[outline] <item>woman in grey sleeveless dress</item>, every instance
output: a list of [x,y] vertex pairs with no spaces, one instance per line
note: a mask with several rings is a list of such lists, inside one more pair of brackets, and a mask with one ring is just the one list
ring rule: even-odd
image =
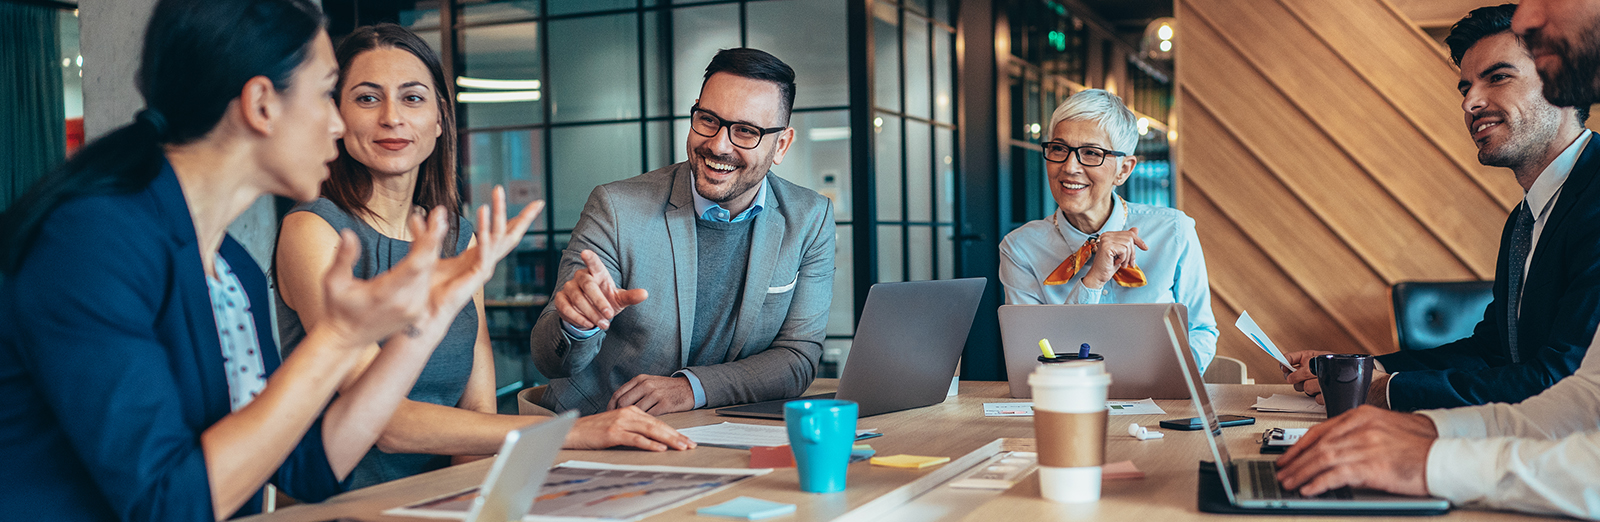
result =
[[[342,41],[336,52],[341,72],[336,98],[347,129],[319,200],[297,206],[283,221],[275,258],[280,338],[290,347],[321,317],[319,276],[332,264],[339,230],[350,229],[361,239],[362,254],[353,271],[356,278],[372,278],[409,253],[411,238],[405,224],[411,217],[446,211],[453,226],[441,255],[453,256],[473,244],[472,224],[462,216],[456,188],[456,137],[453,105],[439,59],[421,38],[394,24],[360,27]],[[507,432],[535,421],[527,417],[496,414],[495,379],[481,292],[459,314],[377,443],[352,473],[352,486],[359,487],[398,479],[496,452]],[[693,442],[635,407],[582,418],[569,435],[565,447],[595,449],[623,445],[658,451],[691,448]],[[368,361],[380,350],[376,344],[368,348]]]

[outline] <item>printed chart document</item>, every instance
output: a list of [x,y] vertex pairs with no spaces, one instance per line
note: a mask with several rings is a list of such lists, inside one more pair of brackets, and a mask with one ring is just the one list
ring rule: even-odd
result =
[[[726,422],[718,424],[706,425],[682,429],[678,431],[699,445],[739,449],[746,449],[759,446],[783,446],[789,444],[787,428],[781,425],[776,426]],[[876,429],[858,429],[856,440],[878,437]]]
[[[1109,415],[1159,415],[1167,413],[1150,399],[1135,401],[1107,401],[1107,407]],[[986,417],[1012,417],[1033,416],[1032,402],[1014,402],[1012,403],[984,403],[983,408]]]
[[[620,465],[580,461],[567,461],[552,468],[525,521],[635,521],[686,503],[750,478],[770,473],[769,469],[703,468]],[[387,515],[464,520],[478,494],[478,487],[473,487],[465,491],[385,511]]]
[[1246,312],[1241,312],[1240,318],[1236,321],[1235,326],[1249,338],[1259,347],[1268,353],[1284,367],[1293,372],[1294,368],[1282,353]]

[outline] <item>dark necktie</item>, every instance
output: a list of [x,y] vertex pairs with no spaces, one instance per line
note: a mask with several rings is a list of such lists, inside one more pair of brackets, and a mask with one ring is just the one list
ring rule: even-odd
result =
[[1531,236],[1535,219],[1525,201],[1518,210],[1518,216],[1511,237],[1508,265],[1506,345],[1513,363],[1519,362],[1518,341],[1518,325],[1521,291],[1524,281],[1526,262],[1531,249]]

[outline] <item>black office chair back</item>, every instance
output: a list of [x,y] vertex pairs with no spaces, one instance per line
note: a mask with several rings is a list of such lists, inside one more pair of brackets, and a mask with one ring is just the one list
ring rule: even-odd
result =
[[1462,282],[1402,282],[1393,286],[1392,294],[1398,343],[1400,350],[1417,350],[1433,348],[1469,336],[1478,322],[1483,319],[1485,309],[1492,300],[1493,281],[1466,281]]

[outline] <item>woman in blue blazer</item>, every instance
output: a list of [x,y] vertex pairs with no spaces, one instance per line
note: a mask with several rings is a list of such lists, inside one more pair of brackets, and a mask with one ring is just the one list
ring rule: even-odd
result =
[[[305,0],[160,0],[150,20],[137,83],[149,106],[135,122],[91,144],[7,211],[0,224],[0,397],[0,511],[16,519],[206,521],[255,512],[263,484],[270,481],[301,500],[319,500],[343,490],[345,478],[383,429],[453,318],[492,273],[493,264],[517,243],[540,205],[532,205],[509,224],[499,200],[492,219],[480,208],[477,246],[447,260],[438,259],[446,224],[438,209],[410,224],[418,246],[388,273],[364,282],[350,275],[360,244],[346,231],[333,266],[323,278],[326,316],[281,364],[271,332],[265,277],[249,255],[225,233],[228,224],[264,193],[313,200],[343,127],[330,96],[338,73],[320,11]],[[385,348],[362,376],[334,399],[334,393],[367,345],[376,341]]]

